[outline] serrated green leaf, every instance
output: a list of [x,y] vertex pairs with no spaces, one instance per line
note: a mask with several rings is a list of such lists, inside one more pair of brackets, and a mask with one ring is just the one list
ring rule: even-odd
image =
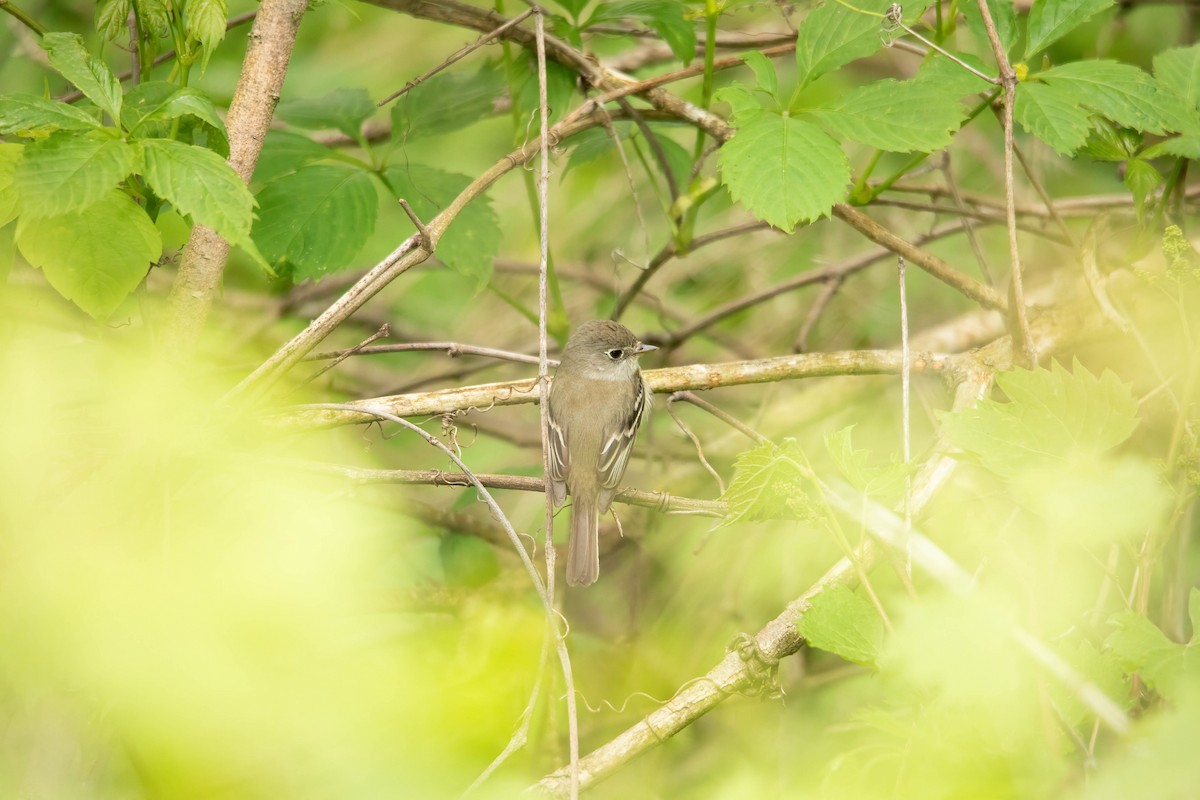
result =
[[1037,0],[1030,10],[1027,24],[1028,36],[1024,59],[1029,60],[1053,43],[1085,22],[1113,5],[1113,0]]
[[1147,132],[1160,134],[1165,131],[1188,132],[1196,127],[1196,122],[1166,96],[1159,93],[1153,79],[1147,74],[1135,66],[1106,60],[1088,60],[1061,65],[1038,74],[1038,78],[1049,85],[1058,87],[1077,102],[1121,125]]
[[723,181],[735,201],[741,203],[757,217],[789,233],[799,221],[811,221],[828,214],[834,204],[843,198],[850,180],[849,164],[840,147],[814,123],[784,115],[766,113],[754,118],[739,128],[736,135],[720,149],[719,160]]
[[1124,183],[1130,190],[1133,196],[1136,214],[1140,220],[1145,212],[1145,202],[1151,194],[1164,180],[1162,175],[1146,160],[1139,158],[1129,160],[1126,164]]
[[258,255],[249,234],[253,218],[254,198],[227,162],[211,150],[164,139],[142,140],[145,179],[158,196],[172,203],[180,213],[191,217],[193,221],[210,227],[232,244],[241,246],[253,255]]
[[[1132,703],[1124,678],[1124,673],[1110,652],[1104,652],[1089,640],[1080,636],[1073,636],[1063,641],[1054,643],[1057,654],[1083,678],[1098,688],[1109,699],[1128,706]],[[1091,723],[1095,717],[1093,709],[1081,699],[1077,690],[1059,681],[1046,683],[1056,709],[1069,725],[1076,726]]]
[[1104,645],[1129,674],[1137,673],[1152,688],[1170,700],[1179,697],[1188,684],[1195,685],[1200,679],[1200,648],[1173,642],[1147,618],[1133,611],[1126,611],[1115,615],[1108,621],[1115,629],[1105,641]]
[[1009,398],[1009,403],[988,399],[971,408],[942,416],[944,429],[954,442],[990,470],[1003,477],[1018,477],[1032,467],[1072,465],[1085,462],[1115,447],[1130,436],[1137,424],[1137,403],[1128,387],[1107,369],[1098,379],[1076,362],[1071,373],[1056,361],[1050,369],[1016,370],[998,376],[997,383]]
[[316,165],[305,167],[268,184],[258,193],[259,217],[252,230],[252,237],[268,262],[298,279],[318,277],[348,267],[375,228],[378,200],[377,188],[369,173],[359,169],[337,166]]
[[[939,87],[942,92],[958,98],[971,94],[995,90],[995,86],[952,60],[936,53],[931,53],[911,81],[924,83]],[[978,58],[969,54],[958,52],[953,55],[986,75],[995,70],[990,69]]]
[[14,184],[14,177],[16,168],[22,156],[24,145],[12,143],[0,143],[0,228],[4,227],[17,216],[19,206],[17,193]]
[[881,618],[872,603],[846,586],[836,585],[816,595],[797,623],[798,631],[810,646],[833,653],[848,661],[874,667],[884,639],[884,626]]
[[774,97],[778,97],[778,78],[774,63],[765,55],[758,51],[748,51],[742,55],[744,62],[754,72],[759,89]]
[[1014,115],[1026,131],[1042,140],[1058,153],[1072,157],[1086,142],[1091,128],[1088,112],[1081,107],[1069,93],[1055,86],[1024,81],[1017,86]]
[[749,124],[755,119],[769,111],[779,112],[778,103],[767,99],[764,93],[755,91],[739,84],[734,84],[717,90],[714,94],[714,100],[728,104],[731,109],[730,118],[735,125],[740,127]]
[[212,53],[225,36],[228,14],[226,0],[187,0],[185,15],[187,33],[201,44],[203,52],[202,69],[205,69]]
[[766,442],[739,455],[734,464],[735,475],[722,497],[728,509],[725,519],[721,523],[721,527],[744,521],[757,521],[779,519],[800,519],[812,517],[813,504],[807,488],[809,481],[798,446],[794,440],[788,439],[782,445]]
[[122,117],[122,125],[128,130],[133,131],[143,124],[158,121],[168,121],[189,116],[197,119],[224,135],[225,129],[224,123],[211,100],[200,91],[191,87],[178,87],[168,82],[145,82],[132,88],[126,96]]
[[[1020,33],[1017,22],[1014,4],[1009,0],[987,0],[987,5],[1002,46],[1006,53],[1011,53]],[[982,49],[990,55],[992,51],[980,11],[976,0],[968,0],[959,5],[959,10],[963,13],[967,25],[979,42]]]
[[362,125],[377,109],[364,88],[339,88],[319,98],[309,98],[291,101],[281,104],[278,110],[280,118],[297,127],[308,130],[336,129],[355,140],[360,136]]
[[119,81],[108,67],[102,61],[88,53],[81,37],[76,34],[54,32],[46,34],[41,40],[41,45],[46,51],[52,66],[114,120],[119,120],[122,103],[122,92]]
[[452,131],[474,124],[493,115],[496,104],[504,93],[504,77],[501,71],[485,66],[469,76],[446,71],[415,87],[396,100],[392,110],[393,135],[401,141],[408,141]]
[[81,134],[60,131],[43,140],[26,146],[23,159],[16,169],[15,183],[23,214],[34,216],[56,216],[83,209],[104,197],[134,170],[135,149],[125,142],[102,134]]
[[1200,44],[1189,47],[1165,50],[1155,55],[1153,61],[1153,68],[1155,79],[1160,89],[1179,99],[1186,109],[1193,111],[1200,107]]
[[329,148],[303,135],[284,131],[273,130],[268,132],[254,172],[254,180],[261,184],[266,184],[285,174],[296,170],[305,165],[329,158],[334,154]]
[[108,317],[143,280],[150,266],[161,254],[161,240],[157,230],[143,209],[120,190],[111,190],[106,197],[81,211],[54,217],[22,217],[18,223],[16,237],[18,248],[27,261],[44,272],[48,280],[57,291],[96,319],[102,320]]
[[647,24],[661,35],[676,57],[686,64],[694,57],[696,48],[696,36],[691,23],[685,18],[685,5],[679,0],[625,0],[624,2],[608,3],[598,6],[587,22],[587,26],[626,19],[636,19]]
[[132,8],[132,0],[101,0],[96,4],[95,21],[96,30],[107,39],[114,40],[123,35],[128,37],[127,20]]
[[37,131],[56,130],[91,130],[101,127],[101,123],[85,111],[68,104],[30,95],[0,95],[0,134],[8,134]]
[[1135,157],[1141,147],[1143,137],[1139,131],[1119,126],[1102,117],[1091,116],[1089,136],[1081,152],[1096,160],[1119,162]]
[[1200,158],[1200,135],[1184,135],[1164,140],[1146,149],[1141,154],[1142,158],[1149,159],[1165,156],[1171,156],[1196,160]]
[[890,152],[932,152],[946,147],[965,116],[957,96],[945,92],[935,84],[923,81],[898,81],[886,79],[861,86],[839,99],[834,106],[811,109],[809,113],[834,134]]
[[[434,257],[471,281],[477,290],[486,285],[492,276],[493,262],[501,241],[501,225],[486,195],[467,204],[450,225],[437,243]],[[398,198],[406,198],[420,219],[428,222],[454,200],[471,181],[469,177],[417,164],[390,167],[386,172],[388,182]]]
[[156,37],[167,37],[170,33],[170,16],[165,0],[132,0],[137,10],[137,17],[144,34],[148,33]]
[[[811,11],[798,27],[796,46],[797,74],[801,85],[805,85],[849,62],[872,54],[882,47],[881,28],[883,13],[891,4],[882,0],[867,0],[850,6],[830,0],[826,0],[822,5]],[[907,9],[918,16],[924,7]]]

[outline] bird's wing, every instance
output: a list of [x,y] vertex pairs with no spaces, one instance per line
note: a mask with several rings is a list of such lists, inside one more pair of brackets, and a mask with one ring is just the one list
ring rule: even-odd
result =
[[601,486],[611,491],[606,493],[609,498],[618,486],[627,466],[629,458],[638,429],[647,407],[649,395],[642,376],[638,373],[634,375],[635,387],[635,397],[631,412],[616,431],[606,438],[602,445],[598,468]]

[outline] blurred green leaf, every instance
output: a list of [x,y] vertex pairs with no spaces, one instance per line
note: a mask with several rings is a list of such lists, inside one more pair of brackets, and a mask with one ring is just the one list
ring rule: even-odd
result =
[[[1108,623],[1115,628],[1105,641],[1105,648],[1111,652],[1127,673],[1140,675],[1147,685],[1170,700],[1180,698],[1187,687],[1200,686],[1200,642],[1194,634],[1191,643],[1179,644],[1170,640],[1147,618],[1133,611],[1115,614]],[[1195,624],[1197,597],[1200,589],[1193,588],[1189,597],[1189,607]]]
[[1164,179],[1157,169],[1146,160],[1138,158],[1129,160],[1126,164],[1124,183],[1130,190],[1133,196],[1136,213],[1140,220],[1144,216],[1146,200],[1158,186],[1162,184]]
[[297,127],[308,130],[320,130],[333,129],[338,130],[355,140],[360,139],[362,124],[378,110],[364,88],[339,88],[319,98],[306,98],[281,103],[277,112],[280,118]]
[[816,125],[806,120],[791,118],[785,111],[783,115],[768,113],[754,118],[738,129],[737,133],[718,153],[723,182],[735,201],[742,204],[757,217],[785,231],[791,232],[797,223],[812,221],[828,214],[835,203],[843,199],[851,178],[848,160],[838,145]]
[[[930,84],[940,88],[942,92],[953,95],[957,98],[986,91],[994,91],[997,87],[946,57],[932,52],[919,69],[912,81]],[[967,53],[955,52],[955,57],[969,64],[983,74],[989,74],[992,70],[980,59]]]
[[0,95],[0,134],[23,134],[23,132],[63,130],[91,130],[101,127],[100,122],[87,112],[68,104],[35,96],[34,95]]
[[[1057,643],[1055,649],[1058,655],[1076,671],[1080,676],[1094,685],[1109,699],[1127,706],[1133,703],[1122,669],[1110,652],[1103,651],[1083,636],[1073,636],[1068,639]],[[1047,685],[1053,696],[1055,706],[1068,724],[1076,727],[1086,725],[1090,727],[1095,718],[1094,712],[1079,696],[1078,692],[1060,682],[1056,681]]]
[[[1006,53],[1011,53],[1019,37],[1020,33],[1013,4],[1005,0],[987,0],[987,6],[1002,46]],[[963,14],[970,29],[979,43],[980,49],[991,57],[991,48],[982,17],[976,0],[969,0],[960,5],[959,9]],[[1060,0],[1048,0],[1053,3]]]
[[83,135],[70,132],[60,132],[25,147],[24,155],[15,172],[14,183],[20,199],[23,214],[34,216],[55,216],[83,209],[104,197],[134,169],[135,149],[125,142],[103,134]]
[[268,132],[253,176],[255,181],[265,184],[287,173],[292,172],[307,164],[331,158],[334,154],[330,149],[304,135],[285,131],[273,130]]
[[91,100],[114,120],[119,120],[122,103],[122,90],[119,82],[108,67],[102,61],[88,53],[81,37],[70,33],[47,33],[41,40],[41,46],[46,50],[51,64],[57,71],[74,84]]
[[378,190],[370,174],[360,169],[326,165],[313,165],[303,167],[266,185],[257,195],[259,214],[252,231],[253,239],[268,262],[293,275],[296,280],[319,277],[348,267],[375,229],[378,200]]
[[722,497],[728,509],[721,527],[744,521],[758,521],[780,519],[807,519],[814,515],[814,504],[809,495],[810,480],[798,445],[794,439],[786,439],[782,445],[766,442],[739,455],[734,463],[735,475]]
[[847,660],[867,666],[874,666],[884,639],[884,626],[877,610],[869,600],[859,595],[848,587],[837,585],[819,593],[813,598],[797,624],[800,635],[813,647],[831,652]]
[[449,532],[440,538],[439,553],[446,580],[450,585],[478,588],[495,579],[500,573],[500,566],[491,545],[475,536]]
[[680,0],[623,0],[622,2],[604,3],[598,6],[589,19],[588,26],[608,22],[617,22],[627,18],[638,20],[647,24],[663,37],[675,56],[686,65],[695,57],[696,43],[695,31],[685,15],[685,4]]
[[48,281],[57,291],[96,319],[105,320],[144,279],[151,265],[161,255],[161,240],[158,232],[144,210],[119,190],[112,189],[105,197],[83,209],[60,216],[46,217],[22,216],[18,222],[16,240],[20,252],[29,263],[44,272]]
[[1028,38],[1024,59],[1028,60],[1097,14],[1113,6],[1113,0],[1038,0],[1032,4],[1028,19]]
[[[527,52],[523,52],[511,61],[510,78],[514,100],[522,119],[529,119],[539,105],[539,90],[537,77],[536,60]],[[548,61],[546,66],[547,82],[547,100],[550,121],[558,120],[570,109],[572,97],[575,93],[578,78],[575,72],[567,67],[554,61]]]
[[886,504],[894,502],[903,496],[907,477],[911,470],[894,456],[889,463],[878,463],[869,449],[854,449],[852,442],[852,432],[855,426],[851,425],[825,437],[825,445],[840,473],[850,484],[863,493],[871,496]]
[[[491,277],[493,264],[502,236],[498,219],[486,195],[469,202],[450,225],[437,244],[435,256],[449,267],[473,282],[477,290],[483,288]],[[416,164],[393,166],[386,171],[387,180],[398,198],[406,199],[423,222],[427,223],[452,202],[471,181],[469,177]]]
[[942,416],[943,427],[956,444],[1001,477],[1019,477],[1032,467],[1081,464],[1115,447],[1129,437],[1137,425],[1137,402],[1130,390],[1115,374],[1107,370],[1097,378],[1076,361],[1071,372],[1055,360],[1050,369],[1017,369],[997,376],[997,384],[1009,396],[1009,403],[986,398],[978,406]]
[[1156,81],[1160,89],[1176,97],[1187,110],[1194,111],[1200,108],[1200,43],[1189,47],[1169,49],[1156,54],[1153,59],[1153,70]]
[[106,39],[115,40],[122,36],[128,37],[127,19],[132,9],[132,0],[97,0],[95,14],[95,28]]
[[403,142],[453,131],[476,123],[493,115],[495,107],[504,93],[504,77],[502,71],[485,65],[471,75],[464,75],[452,72],[443,72],[416,86],[394,101],[391,113],[394,138]]
[[19,200],[14,183],[14,176],[16,168],[22,156],[24,146],[13,143],[0,143],[0,227],[5,226],[17,216],[19,205]]

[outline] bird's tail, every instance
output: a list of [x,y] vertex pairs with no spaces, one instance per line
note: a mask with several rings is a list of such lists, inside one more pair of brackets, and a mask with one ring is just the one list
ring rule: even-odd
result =
[[594,498],[587,499],[575,495],[573,502],[566,574],[568,585],[586,586],[596,582],[599,573],[598,542],[599,513]]

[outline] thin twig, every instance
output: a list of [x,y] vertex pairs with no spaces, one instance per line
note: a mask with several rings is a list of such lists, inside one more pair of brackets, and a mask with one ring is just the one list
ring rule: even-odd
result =
[[[354,355],[358,356],[405,352],[444,351],[450,358],[456,358],[462,355],[472,355],[530,364],[539,364],[539,357],[516,352],[449,341],[441,342],[417,342],[367,346],[363,345],[347,350],[323,351],[306,355],[303,360],[308,361],[340,358],[346,355]],[[550,364],[557,364],[556,359],[549,359]]]
[[510,28],[514,27],[536,12],[532,8],[483,35],[470,44],[460,49],[431,70],[408,82],[401,88],[377,103],[377,107],[381,107],[401,96],[494,39]]
[[811,333],[834,297],[846,280],[846,274],[836,274],[827,279],[823,284],[820,292],[810,307],[795,340],[792,351],[798,353],[808,352],[808,340]]
[[768,439],[760,433],[730,414],[690,391],[679,391],[672,393],[671,398],[678,401],[688,402],[705,411],[729,425],[758,444],[764,444]]
[[1037,364],[1037,354],[1033,346],[1025,302],[1020,255],[1017,238],[1013,165],[1014,152],[1013,121],[1017,77],[1000,40],[986,0],[976,0],[999,71],[1005,96],[1003,117],[1005,170],[1004,174],[1006,219],[1008,232],[1010,261],[1010,310],[1005,310],[1010,317],[1010,328],[1014,337],[1019,343],[1019,350],[1029,366]]
[[946,149],[943,153],[941,166],[947,187],[959,212],[964,224],[964,232],[984,279],[989,286],[995,285],[987,259],[980,242],[960,191],[952,169],[950,151]]
[[627,98],[622,97],[617,100],[618,103],[642,133],[656,160],[667,184],[668,190],[672,203],[679,198],[679,189],[669,161],[661,143],[644,118],[632,105]]
[[680,419],[673,406],[675,401],[681,399],[682,393],[673,393],[667,397],[666,410],[678,427],[692,443],[703,468],[712,476],[717,484],[720,494],[724,495],[726,488],[723,480],[718,472],[713,467],[704,454],[703,446],[696,434]]
[[304,384],[310,383],[348,358],[358,353],[375,341],[390,335],[390,326],[385,322],[377,331],[355,347],[342,351],[338,354],[333,356],[331,362],[304,380]]

